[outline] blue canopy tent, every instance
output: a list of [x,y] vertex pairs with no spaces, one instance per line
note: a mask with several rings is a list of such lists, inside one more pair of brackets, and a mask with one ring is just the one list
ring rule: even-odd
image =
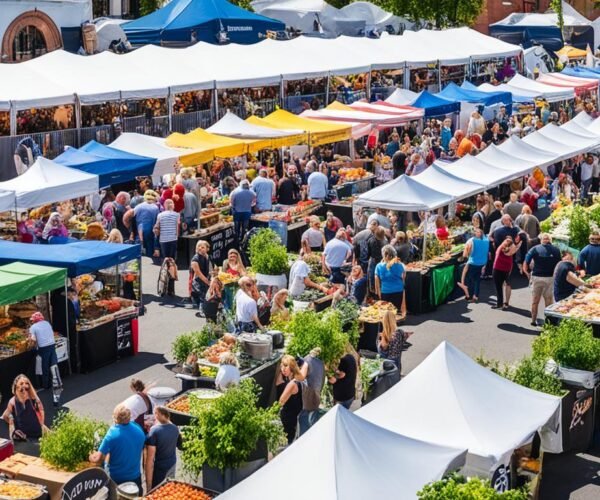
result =
[[460,87],[451,81],[442,91],[436,94],[439,97],[453,101],[466,102],[474,104],[480,104],[486,106],[491,106],[501,104],[505,105],[509,114],[512,114],[512,95],[510,92],[502,91],[491,93],[483,92],[479,90],[469,89]]
[[436,95],[432,94],[427,91],[422,91],[410,105],[415,107],[424,109],[424,116],[427,117],[440,116],[456,112],[460,112],[460,102],[452,101]]
[[137,155],[109,147],[95,141],[91,141],[79,149],[69,148],[54,160],[65,166],[81,170],[99,176],[99,186],[104,187],[130,181],[138,177],[152,175],[156,159]]
[[[129,41],[134,45],[153,44],[160,44],[164,42],[193,43],[200,41],[211,43],[221,43],[225,41],[242,44],[251,44],[260,41],[259,33],[265,35],[267,31],[281,31],[285,29],[285,24],[279,21],[265,17],[238,7],[225,0],[173,0],[164,7],[150,14],[133,21],[121,25],[125,32]],[[227,34],[227,39],[223,41],[221,33]]]
[[565,75],[584,78],[589,78],[596,79],[600,80],[600,69],[591,68],[585,67],[572,67],[566,66],[562,71]]
[[[512,98],[512,103],[531,103],[534,101],[531,97],[519,95],[511,91],[510,93]],[[466,81],[460,87],[466,90],[474,90],[480,92],[487,92],[487,90],[483,90],[470,82]],[[489,88],[491,84],[483,84]],[[498,87],[502,87],[502,83],[501,85]]]
[[84,274],[112,267],[141,257],[141,245],[135,245],[108,243],[99,241],[81,241],[59,245],[43,245],[20,243],[0,240],[0,265],[18,261],[30,264],[50,266],[60,268],[66,268],[69,277],[74,277]]

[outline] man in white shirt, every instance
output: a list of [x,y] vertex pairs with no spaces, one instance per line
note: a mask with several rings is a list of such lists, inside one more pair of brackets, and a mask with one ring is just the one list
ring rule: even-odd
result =
[[50,323],[44,319],[44,317],[40,312],[36,312],[31,316],[30,320],[32,324],[29,330],[31,340],[35,341],[37,348],[37,354],[41,357],[42,363],[42,387],[48,390],[51,386],[51,367],[58,364],[55,347],[54,332]]
[[238,332],[255,332],[257,327],[262,330],[263,326],[258,317],[258,308],[256,300],[252,297],[253,289],[255,285],[253,280],[248,277],[242,277],[238,283],[240,288],[235,296],[236,308],[236,319]]
[[290,268],[289,287],[289,295],[294,298],[299,296],[305,291],[306,287],[313,288],[323,291],[326,291],[325,287],[314,282],[309,278],[310,272],[310,267],[303,259],[302,254]]
[[322,257],[322,267],[324,273],[330,275],[330,282],[337,284],[341,284],[345,283],[345,277],[341,272],[341,268],[351,256],[352,250],[347,243],[346,232],[341,228],[336,234],[335,238],[329,241],[325,247]]
[[594,157],[591,155],[587,155],[585,159],[582,163],[580,167],[581,171],[581,200],[584,201],[587,197],[591,187],[594,170]]
[[320,171],[314,171],[307,177],[308,194],[308,198],[314,200],[323,200],[327,197],[328,189],[328,180],[327,176]]

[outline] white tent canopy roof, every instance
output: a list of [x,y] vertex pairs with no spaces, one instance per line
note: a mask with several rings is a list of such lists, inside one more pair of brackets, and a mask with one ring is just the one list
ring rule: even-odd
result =
[[377,6],[369,2],[363,1],[355,1],[341,8],[340,10],[351,18],[360,19],[365,21],[367,30],[376,29],[382,30],[386,28],[386,26],[391,25],[395,30],[399,29],[400,24],[410,24],[405,20],[388,12]]
[[304,435],[266,465],[246,479],[221,495],[221,499],[259,498],[263,500],[279,500],[283,495],[288,500],[304,500],[308,498],[323,500],[363,500],[367,498],[387,498],[393,490],[394,499],[407,500],[416,498],[416,494],[425,484],[441,478],[445,473],[461,466],[464,462],[465,452],[455,448],[443,447],[411,439],[381,428],[368,422],[337,405],[326,414]]
[[490,470],[516,448],[529,441],[537,430],[543,427],[559,414],[560,398],[531,390],[510,381],[481,366],[448,342],[442,342],[423,362],[401,381],[379,397],[356,412],[361,417],[385,428],[419,439],[457,448],[467,447],[469,451],[468,463],[476,463],[481,470]]
[[246,121],[228,110],[225,115],[217,122],[206,130],[208,132],[221,135],[246,139],[270,139],[287,137],[305,133],[301,130],[291,129],[276,129],[253,124]]
[[[16,209],[26,209],[88,195],[99,190],[99,177],[79,170],[63,166],[40,156],[29,169],[21,175],[8,181],[0,182],[0,191],[12,191],[16,197]],[[11,208],[15,208],[14,203]]]
[[[532,164],[539,165],[543,163],[554,162],[556,158],[556,156],[550,152],[537,148],[530,144],[515,136],[513,136],[496,148],[502,152],[525,161],[531,162]],[[481,154],[483,159],[488,157],[484,150]]]
[[530,90],[514,87],[510,85],[506,84],[493,85],[488,83],[484,83],[478,86],[478,88],[481,92],[493,93],[501,91],[502,92],[510,92],[515,95],[523,97],[530,97],[532,100],[543,95],[538,91]]
[[548,124],[534,133],[530,134],[523,139],[524,143],[531,145],[539,149],[555,154],[556,160],[569,158],[588,150],[598,144],[598,139],[589,139],[585,137],[574,134],[553,124]]
[[518,89],[522,89],[534,92],[539,92],[539,95],[546,99],[549,102],[557,102],[563,100],[573,99],[575,94],[573,87],[556,87],[534,81],[517,74],[507,83],[511,87],[515,87],[515,93],[519,95]]
[[483,191],[486,187],[478,182],[468,181],[454,174],[451,169],[442,168],[434,163],[423,172],[410,178],[423,185],[449,194],[455,197],[468,197]]
[[477,156],[478,160],[494,166],[500,169],[508,171],[513,175],[523,175],[529,172],[541,162],[532,160],[519,156],[514,156],[498,147],[493,144],[485,148],[485,150]]
[[398,105],[409,105],[416,100],[419,95],[418,93],[405,89],[398,88],[384,101],[391,104]]
[[123,98],[139,99],[153,97],[165,97],[170,93],[213,88],[241,88],[266,85],[277,85],[283,80],[293,80],[331,75],[346,75],[364,72],[374,69],[401,69],[405,63],[411,65],[436,64],[455,64],[480,59],[494,58],[521,54],[522,48],[484,35],[468,28],[456,28],[442,31],[421,30],[417,33],[408,31],[402,36],[387,36],[377,39],[344,36],[334,39],[322,39],[311,37],[300,37],[287,41],[265,40],[253,45],[232,44],[221,46],[201,42],[189,47],[179,49],[147,46],[123,55],[104,53],[91,56],[78,56],[59,50],[20,64],[0,64],[0,109],[9,109],[11,102],[18,109],[73,103],[76,94],[85,105]]
[[11,211],[15,209],[15,202],[16,200],[15,193],[11,191],[6,191],[0,190],[0,211]]
[[[495,186],[503,182],[508,181],[515,177],[512,172],[492,164],[487,163],[475,156],[468,155],[460,160],[452,163],[437,161],[433,163],[459,178],[471,182],[483,185],[487,188]],[[459,195],[457,199],[465,198],[466,196]]]

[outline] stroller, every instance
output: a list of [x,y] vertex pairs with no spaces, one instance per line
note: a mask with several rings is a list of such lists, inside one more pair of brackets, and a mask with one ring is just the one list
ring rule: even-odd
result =
[[173,258],[168,257],[164,259],[159,272],[157,284],[157,292],[158,296],[163,297],[167,295],[173,296],[175,293],[175,283],[178,279],[177,266]]

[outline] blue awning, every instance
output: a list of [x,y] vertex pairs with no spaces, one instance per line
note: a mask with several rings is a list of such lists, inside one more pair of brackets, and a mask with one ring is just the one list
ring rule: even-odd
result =
[[589,68],[585,67],[572,67],[566,66],[561,72],[569,76],[596,79],[600,80],[600,69]]
[[425,110],[425,117],[438,116],[460,111],[460,102],[454,102],[430,93],[427,91],[422,91],[415,100],[410,105]]
[[95,141],[91,141],[79,149],[69,148],[55,159],[56,162],[69,167],[78,169],[99,176],[99,186],[104,187],[130,181],[138,177],[152,175],[156,159],[137,155],[109,147]]
[[[531,103],[535,100],[531,97],[519,95],[511,91],[510,93],[512,98],[512,103]],[[466,81],[460,87],[467,90],[475,90],[481,92],[487,92],[487,90],[482,90],[470,82]],[[502,84],[498,86],[501,87],[507,84]],[[481,85],[486,85],[485,83]]]
[[451,81],[442,91],[435,95],[452,101],[467,102],[474,104],[480,104],[486,106],[491,106],[499,104],[505,105],[509,114],[512,112],[512,95],[510,92],[502,91],[490,93],[460,87]]
[[14,262],[18,262],[62,268],[66,268],[68,276],[73,277],[111,267],[139,258],[141,254],[141,246],[111,243],[96,241],[82,241],[60,245],[52,245],[30,244],[0,240],[0,265]]
[[162,8],[150,14],[133,21],[121,25],[125,32],[129,41],[135,45],[150,44],[159,44],[163,42],[184,42],[193,43],[193,40],[211,43],[219,43],[219,32],[225,32],[230,42],[244,44],[256,43],[261,40],[260,34],[265,35],[267,31],[281,31],[285,29],[285,24],[279,21],[265,17],[238,7],[225,0],[173,0]]

